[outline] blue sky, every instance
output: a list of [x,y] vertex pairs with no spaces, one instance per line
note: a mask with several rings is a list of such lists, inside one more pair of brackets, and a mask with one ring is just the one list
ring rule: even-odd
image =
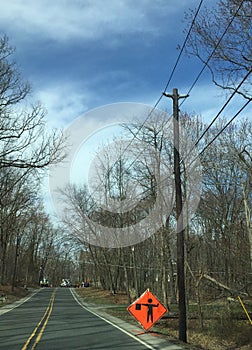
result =
[[[16,48],[15,57],[20,71],[24,78],[31,83],[34,100],[40,100],[46,109],[48,125],[53,127],[66,128],[81,115],[88,113],[85,120],[87,127],[91,130],[104,126],[96,114],[87,112],[102,106],[122,102],[141,103],[153,106],[161,95],[165,87],[179,53],[179,49],[183,44],[186,35],[184,17],[185,12],[198,6],[200,0],[53,0],[14,0],[8,1],[0,0],[0,33],[7,35],[10,44]],[[206,70],[181,109],[191,114],[200,115],[204,121],[208,122],[213,119],[225,101],[225,95],[212,84],[210,75]],[[171,93],[174,87],[178,88],[180,94],[185,94],[202,68],[201,61],[183,54],[167,91]],[[172,113],[172,101],[163,97],[158,107]],[[240,108],[241,104],[234,101],[229,109],[232,115]],[[207,6],[213,5],[216,1],[204,1]],[[249,105],[244,114],[252,111]],[[228,111],[224,116],[229,117]]]
[[[117,102],[136,102],[154,105],[164,88],[179,53],[178,47],[182,46],[185,36],[184,12],[198,6],[199,1],[193,0],[142,0],[138,1],[130,0],[57,0],[53,1],[45,0],[13,0],[9,2],[0,0],[1,7],[0,16],[0,31],[9,37],[10,44],[16,48],[16,59],[24,78],[30,81],[33,89],[33,98],[41,101],[48,111],[47,119],[52,125],[64,127],[77,117],[90,109]],[[219,106],[212,99],[222,102],[221,92],[214,87],[207,72],[202,77],[183,107],[187,112],[200,114],[204,118],[210,118]],[[177,87],[181,94],[185,94],[202,67],[197,58],[189,58],[183,55],[168,90]],[[163,99],[160,104],[160,108],[171,108],[171,101]],[[211,4],[215,1],[205,1]]]

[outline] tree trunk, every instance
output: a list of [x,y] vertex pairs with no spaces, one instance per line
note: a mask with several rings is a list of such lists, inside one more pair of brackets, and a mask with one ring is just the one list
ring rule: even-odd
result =
[[252,270],[252,225],[251,214],[247,198],[245,191],[244,185],[242,182],[242,189],[243,197],[245,212],[246,224],[247,228],[250,252],[250,262],[251,272]]

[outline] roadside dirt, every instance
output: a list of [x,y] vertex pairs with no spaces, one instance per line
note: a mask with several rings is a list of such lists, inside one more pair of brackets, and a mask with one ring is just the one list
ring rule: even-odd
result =
[[[204,349],[205,350],[252,350],[252,327],[246,319],[236,320],[225,320],[226,324],[223,324],[223,319],[219,319],[217,318],[206,320],[204,328],[201,330],[198,325],[198,320],[194,317],[188,320],[188,343],[186,346],[187,349],[196,350]],[[103,306],[104,311],[114,316],[122,319],[133,324],[137,324],[135,320],[128,312],[127,307],[129,304],[125,293],[119,292],[114,295],[107,291],[91,287],[75,289],[76,291],[83,299],[87,303]],[[165,315],[150,331],[165,337],[172,342],[177,344],[181,344],[178,340],[178,318],[176,314],[170,313],[169,315]]]
[[12,289],[11,286],[6,286],[0,285],[0,307],[1,307],[7,304],[10,304],[30,294],[31,292],[31,291],[25,288],[15,287],[13,292],[11,289]]
[[[200,329],[198,319],[195,317],[188,319],[188,345],[182,344],[178,341],[178,319],[176,311],[164,316],[151,330],[152,333],[166,338],[170,341],[176,344],[181,345],[186,349],[195,350],[252,350],[252,327],[247,319],[227,319],[210,315],[209,319],[205,320],[203,329]],[[119,292],[115,295],[103,290],[91,287],[86,288],[76,288],[76,291],[86,303],[99,306],[106,312],[114,316],[136,325],[136,320],[128,313],[127,308],[129,305],[127,297],[125,293]],[[30,294],[32,290],[24,288],[15,288],[12,293],[11,286],[4,286],[0,285],[0,308],[5,305],[12,303]]]

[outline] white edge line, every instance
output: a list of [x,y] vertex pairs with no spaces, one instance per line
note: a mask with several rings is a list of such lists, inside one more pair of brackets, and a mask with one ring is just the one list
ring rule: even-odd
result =
[[0,317],[4,314],[5,314],[20,306],[26,302],[41,290],[39,289],[37,290],[27,297],[23,299],[18,300],[12,304],[8,304],[10,305],[3,306],[3,308],[6,307],[13,305],[12,307],[11,307],[6,310],[2,310],[2,308],[0,308]]
[[137,341],[148,348],[148,349],[155,350],[152,346],[146,343],[140,339],[130,333],[124,329],[122,328],[110,321],[93,311],[83,305],[77,298],[71,288],[71,293],[76,302],[83,308],[89,312],[93,314],[101,319],[106,322],[113,326],[122,332],[126,334],[130,337]]

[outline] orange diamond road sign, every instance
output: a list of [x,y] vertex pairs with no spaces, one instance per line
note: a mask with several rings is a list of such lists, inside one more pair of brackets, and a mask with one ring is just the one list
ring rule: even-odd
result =
[[130,305],[127,309],[132,316],[141,324],[143,328],[147,331],[168,311],[166,307],[147,289],[139,298]]

